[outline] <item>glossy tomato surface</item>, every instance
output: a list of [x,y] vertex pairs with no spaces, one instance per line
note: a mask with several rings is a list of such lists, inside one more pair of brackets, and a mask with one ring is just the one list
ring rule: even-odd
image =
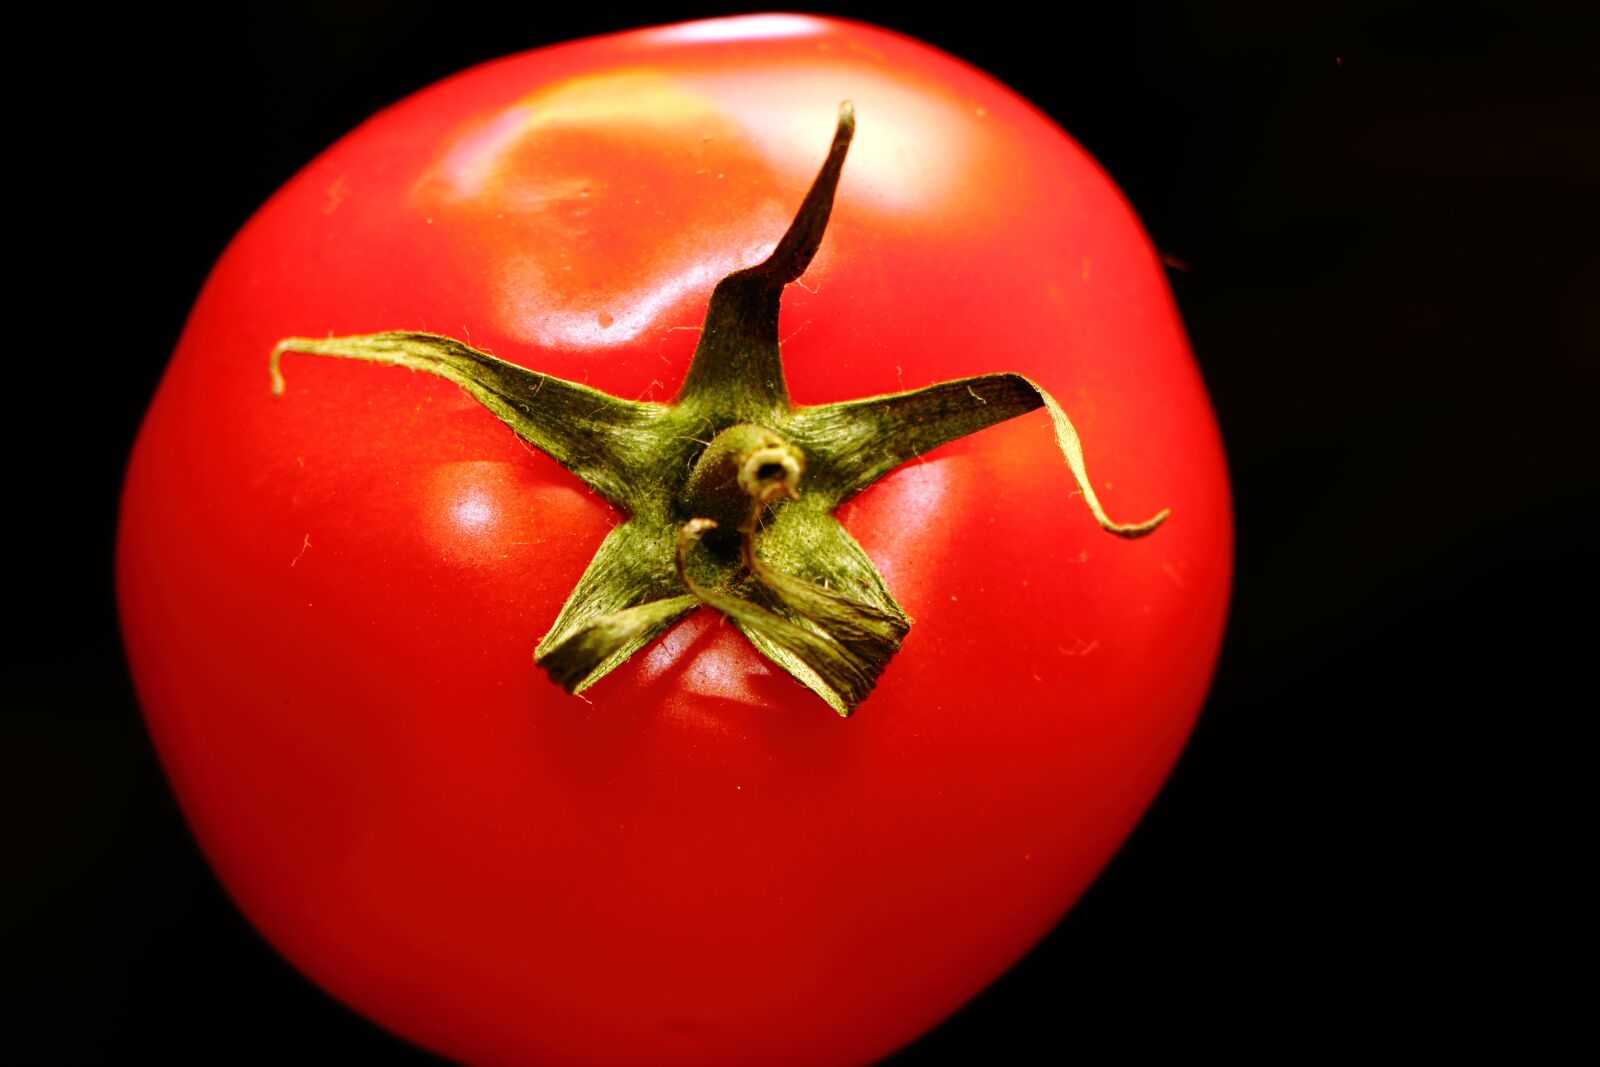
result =
[[[1228,492],[1217,430],[1154,252],[1115,186],[1061,130],[989,77],[912,40],[858,25],[787,15],[692,24],[579,42],[493,62],[447,80],[381,113],[324,153],[268,202],[231,244],[203,290],[138,440],[124,493],[118,584],[128,653],[159,755],[207,857],[249,919],[304,973],[352,1007],[424,1046],[470,1063],[836,1064],[880,1057],[938,1021],[1013,963],[1077,898],[1139,818],[1179,751],[1207,686],[1224,618],[1232,552]],[[1020,371],[1056,395],[1078,428],[1101,501],[1123,521],[1172,508],[1167,525],[1136,543],[1107,536],[1081,503],[1040,411],[942,448],[874,485],[839,512],[916,623],[876,692],[843,720],[703,609],[577,699],[550,683],[530,655],[617,514],[452,384],[390,368],[289,355],[286,397],[270,395],[267,358],[278,339],[407,329],[449,334],[511,361],[632,398],[670,400],[686,368],[713,283],[770,251],[818,168],[842,99],[853,100],[860,124],[819,256],[785,298],[780,325],[791,392],[799,404],[851,399],[994,371]]]

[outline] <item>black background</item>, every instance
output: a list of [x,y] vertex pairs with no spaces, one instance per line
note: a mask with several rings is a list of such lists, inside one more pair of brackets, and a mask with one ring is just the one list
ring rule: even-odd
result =
[[[1189,749],[1151,812],[1095,887],[1033,954],[960,1013],[893,1059],[895,1067],[935,1064],[1438,1061],[1471,1050],[1560,1062],[1590,1040],[1594,957],[1578,860],[1593,850],[1593,826],[1575,812],[1593,757],[1575,735],[1595,706],[1567,687],[1586,664],[1594,454],[1591,433],[1600,308],[1595,201],[1600,193],[1600,46],[1577,6],[1261,4],[1093,6],[1015,17],[987,4],[943,15],[860,4],[841,12],[925,39],[996,75],[1057,119],[1109,169],[1175,267],[1170,276],[1223,426],[1237,495],[1238,573],[1233,614],[1215,687]],[[249,929],[214,882],[179,817],[146,738],[123,666],[109,583],[117,488],[135,427],[207,269],[245,217],[298,167],[377,108],[472,63],[562,39],[738,9],[709,5],[557,12],[534,5],[317,2],[209,16],[94,16],[69,10],[19,15],[8,48],[9,261],[26,275],[11,304],[10,601],[19,671],[0,749],[6,800],[6,974],[26,1062],[103,1060],[143,1052],[162,1062],[436,1062],[339,1007],[305,982]]]

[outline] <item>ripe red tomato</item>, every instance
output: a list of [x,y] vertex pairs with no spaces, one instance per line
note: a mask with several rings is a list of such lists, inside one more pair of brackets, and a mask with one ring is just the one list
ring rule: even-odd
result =
[[[204,852],[251,921],[306,974],[357,1010],[427,1047],[473,1063],[850,1064],[886,1054],[945,1016],[1016,960],[1075,900],[1132,827],[1176,757],[1206,688],[1224,620],[1232,547],[1226,479],[1216,428],[1157,260],[1125,200],[1081,149],[1006,88],[943,54],[887,32],[817,18],[774,16],[682,25],[575,43],[472,69],[384,111],[315,160],[248,222],[207,281],[141,433],[127,477],[119,549],[119,591],[128,650],[154,741]],[[838,511],[915,623],[872,696],[841,719],[704,608],[576,699],[549,682],[529,655],[619,513],[450,383],[389,368],[290,355],[288,396],[269,392],[266,357],[281,338],[414,330],[449,334],[515,363],[629,398],[668,400],[684,375],[713,284],[770,251],[817,170],[841,99],[853,99],[860,124],[820,253],[781,307],[784,366],[797,404],[845,401],[993,371],[1018,371],[1052,391],[1077,425],[1102,502],[1119,519],[1173,510],[1163,529],[1135,543],[1106,537],[1082,505],[1040,412],[962,439],[897,470]]]

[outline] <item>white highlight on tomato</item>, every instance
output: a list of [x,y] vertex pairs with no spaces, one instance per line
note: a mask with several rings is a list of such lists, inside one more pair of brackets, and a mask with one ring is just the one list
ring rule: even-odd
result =
[[464,529],[477,530],[489,524],[495,517],[495,511],[490,501],[480,495],[470,494],[457,500],[451,508],[452,516],[456,524]]
[[761,14],[755,15],[712,19],[647,31],[660,42],[715,42],[799,36],[824,32],[826,28],[816,20],[807,16],[791,14]]
[[630,342],[647,330],[662,324],[662,313],[693,293],[704,298],[720,279],[736,270],[763,261],[775,245],[775,239],[729,250],[704,251],[701,258],[690,258],[636,290],[607,296],[605,326],[594,306],[563,310],[562,302],[571,299],[558,290],[559,283],[550,277],[543,258],[535,255],[511,258],[504,266],[500,286],[500,317],[517,340],[549,347],[607,348]]
[[778,171],[804,176],[808,182],[820,162],[819,147],[830,143],[840,101],[851,100],[859,123],[840,185],[840,204],[913,215],[923,220],[936,215],[947,199],[970,189],[971,173],[982,152],[977,120],[941,86],[933,84],[915,90],[884,76],[868,63],[843,61],[835,64],[811,63],[804,71],[786,71],[783,79],[759,80],[742,71],[684,75],[679,80],[707,97],[719,100],[722,113],[751,132],[750,141]]

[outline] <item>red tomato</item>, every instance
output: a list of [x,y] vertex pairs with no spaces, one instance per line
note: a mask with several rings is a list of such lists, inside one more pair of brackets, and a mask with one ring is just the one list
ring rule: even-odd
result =
[[[206,855],[249,919],[308,976],[357,1010],[424,1046],[472,1063],[820,1064],[862,1062],[887,1053],[947,1015],[1015,961],[1076,899],[1129,831],[1177,756],[1207,686],[1224,617],[1232,548],[1226,476],[1215,424],[1155,255],[1125,200],[1077,144],[999,83],[924,45],[869,27],[798,16],[762,16],[654,29],[549,48],[467,71],[382,112],[318,158],[266,204],[224,253],[202,293],[140,435],[127,480],[118,554],[127,648],[155,744]],[[1077,425],[1100,497],[1113,517],[1135,519],[1170,506],[1167,526],[1136,543],[1107,537],[1082,505],[1039,411],[959,441],[898,470],[839,510],[915,624],[872,695],[851,719],[839,718],[704,608],[583,695],[567,696],[533,664],[530,653],[618,514],[449,382],[384,367],[290,355],[288,396],[270,395],[266,357],[280,338],[410,329],[450,334],[514,362],[630,398],[670,399],[685,370],[713,283],[770,251],[813,177],[847,97],[860,123],[821,251],[781,308],[785,366],[796,403],[832,402],[1009,369],[1051,390]]]

